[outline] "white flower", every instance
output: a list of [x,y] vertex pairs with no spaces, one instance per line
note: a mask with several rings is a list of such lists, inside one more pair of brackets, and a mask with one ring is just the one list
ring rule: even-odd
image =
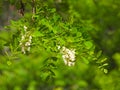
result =
[[30,41],[32,38],[32,36],[29,36]]
[[27,28],[28,27],[24,26],[24,30],[26,33]]
[[29,36],[29,40],[28,40],[30,44],[32,41],[32,36]]
[[61,50],[63,60],[65,64],[66,65],[70,66],[74,66],[75,64],[75,49],[69,49],[63,46]]
[[68,66],[74,66],[75,64],[75,62],[68,62]]
[[30,51],[30,47],[29,48],[28,46],[27,51]]
[[58,46],[58,50],[62,47]]
[[20,44],[21,48],[21,52],[24,54],[26,54],[26,51],[30,51],[30,47],[32,40],[32,36],[28,34],[30,33],[27,31],[26,32],[27,28],[25,25],[24,28],[25,33],[23,34],[22,34],[20,42],[19,46]]
[[30,42],[26,42],[25,44],[26,48],[28,45],[29,47],[31,43]]
[[25,38],[24,34],[23,36],[22,34],[22,39],[20,40],[24,40]]
[[22,46],[22,50],[20,50],[24,53],[22,54],[26,54],[25,48],[26,47]]

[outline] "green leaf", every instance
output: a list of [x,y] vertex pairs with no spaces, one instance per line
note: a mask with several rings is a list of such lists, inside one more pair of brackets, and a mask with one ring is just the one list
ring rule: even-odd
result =
[[77,32],[77,37],[83,36],[82,35],[82,33],[81,32]]
[[100,61],[101,63],[106,61],[108,59],[106,58],[105,58]]
[[52,9],[51,10],[52,13],[56,12],[56,9],[54,8]]
[[56,15],[55,16],[54,14],[53,19],[55,22],[59,20],[60,16]]
[[108,63],[106,63],[101,66],[108,66]]
[[45,35],[40,32],[41,31],[36,31],[31,35],[34,37],[40,37]]
[[114,59],[116,60],[120,60],[120,53],[115,53],[113,56]]
[[104,73],[107,74],[108,72],[108,70],[107,69],[103,69]]
[[101,56],[102,52],[103,51],[99,51],[97,54],[96,58],[97,56],[97,58]]
[[90,49],[93,45],[94,44],[90,41],[87,41],[84,43],[87,49]]
[[82,60],[85,62],[83,63],[89,64],[89,61],[84,57],[82,57]]
[[11,61],[7,61],[7,63],[10,67],[11,63],[12,65]]

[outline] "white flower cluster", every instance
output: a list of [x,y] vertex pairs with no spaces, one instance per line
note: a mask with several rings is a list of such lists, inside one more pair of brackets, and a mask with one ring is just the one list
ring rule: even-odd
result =
[[25,25],[24,28],[24,32],[26,33],[22,34],[20,44],[22,53],[25,54],[26,54],[27,51],[30,51],[30,47],[32,40],[32,35],[31,37],[27,31],[27,27]]
[[[75,49],[69,49],[63,46],[61,49],[62,57],[64,61],[65,65],[72,66],[76,65],[75,64]],[[58,49],[60,49],[60,46],[58,46]]]

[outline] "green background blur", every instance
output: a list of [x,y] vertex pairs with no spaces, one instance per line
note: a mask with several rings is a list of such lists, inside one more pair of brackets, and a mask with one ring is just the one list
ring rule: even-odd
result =
[[[58,13],[64,18],[66,19],[69,8],[71,7],[76,11],[77,11],[83,21],[86,21],[87,23],[88,24],[94,28],[94,31],[89,32],[98,50],[101,49],[106,57],[108,57],[109,66],[108,69],[109,73],[105,74],[98,69],[97,66],[92,66],[94,65],[90,64],[79,63],[79,67],[72,68],[72,72],[70,68],[66,71],[59,69],[59,71],[55,71],[58,75],[54,84],[55,87],[54,90],[120,90],[120,0],[45,0],[44,2],[48,4],[49,7],[54,7],[56,8]],[[19,17],[15,9],[9,6],[11,4],[7,3],[7,0],[6,0],[1,0],[0,3],[0,28],[2,31],[3,26],[8,25],[10,20],[15,20],[19,19]],[[26,74],[24,71],[24,67],[22,68],[21,68],[16,65],[15,67],[17,68],[16,71],[21,71],[19,72],[24,74],[22,75],[21,76],[18,72],[18,77],[15,78],[24,77],[20,79],[23,79],[27,84],[28,82],[26,78],[25,80],[26,77],[30,79],[32,78],[29,76],[30,77],[26,76],[31,74],[33,73],[28,73]],[[19,80],[15,82],[10,80],[13,77],[11,72],[10,74],[9,72],[8,76],[11,75],[8,81],[5,81],[5,77],[0,78],[6,82],[2,82],[0,79],[0,83],[7,83],[11,82],[11,84],[15,85],[15,83],[19,83],[21,84],[22,80]],[[29,87],[28,90],[35,90],[33,89],[29,89],[33,87],[35,82],[33,81],[29,81],[31,82]],[[43,86],[41,90],[51,90],[49,86],[48,87],[43,84]],[[33,66],[36,71],[39,67],[35,66],[38,65],[34,63]],[[33,62],[29,62],[28,65],[23,65],[26,67],[30,65]],[[26,61],[27,62],[22,61],[21,64],[24,64],[28,62]],[[16,87],[15,90],[19,90],[19,87]],[[61,76],[60,71],[64,74]],[[27,68],[32,69],[32,66]],[[50,87],[52,85],[52,81],[51,83]]]

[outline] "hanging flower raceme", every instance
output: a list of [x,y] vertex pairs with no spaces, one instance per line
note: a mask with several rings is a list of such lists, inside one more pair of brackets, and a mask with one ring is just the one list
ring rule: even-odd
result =
[[[70,66],[74,66],[75,64],[75,49],[69,49],[63,46],[61,49],[62,57],[65,64],[66,65]],[[58,46],[58,49],[60,49],[60,46]]]
[[24,26],[24,35],[23,32],[21,38],[20,42],[21,50],[23,54],[27,54],[25,53],[30,51],[31,41],[32,43],[32,37],[27,30],[27,28],[28,27]]

